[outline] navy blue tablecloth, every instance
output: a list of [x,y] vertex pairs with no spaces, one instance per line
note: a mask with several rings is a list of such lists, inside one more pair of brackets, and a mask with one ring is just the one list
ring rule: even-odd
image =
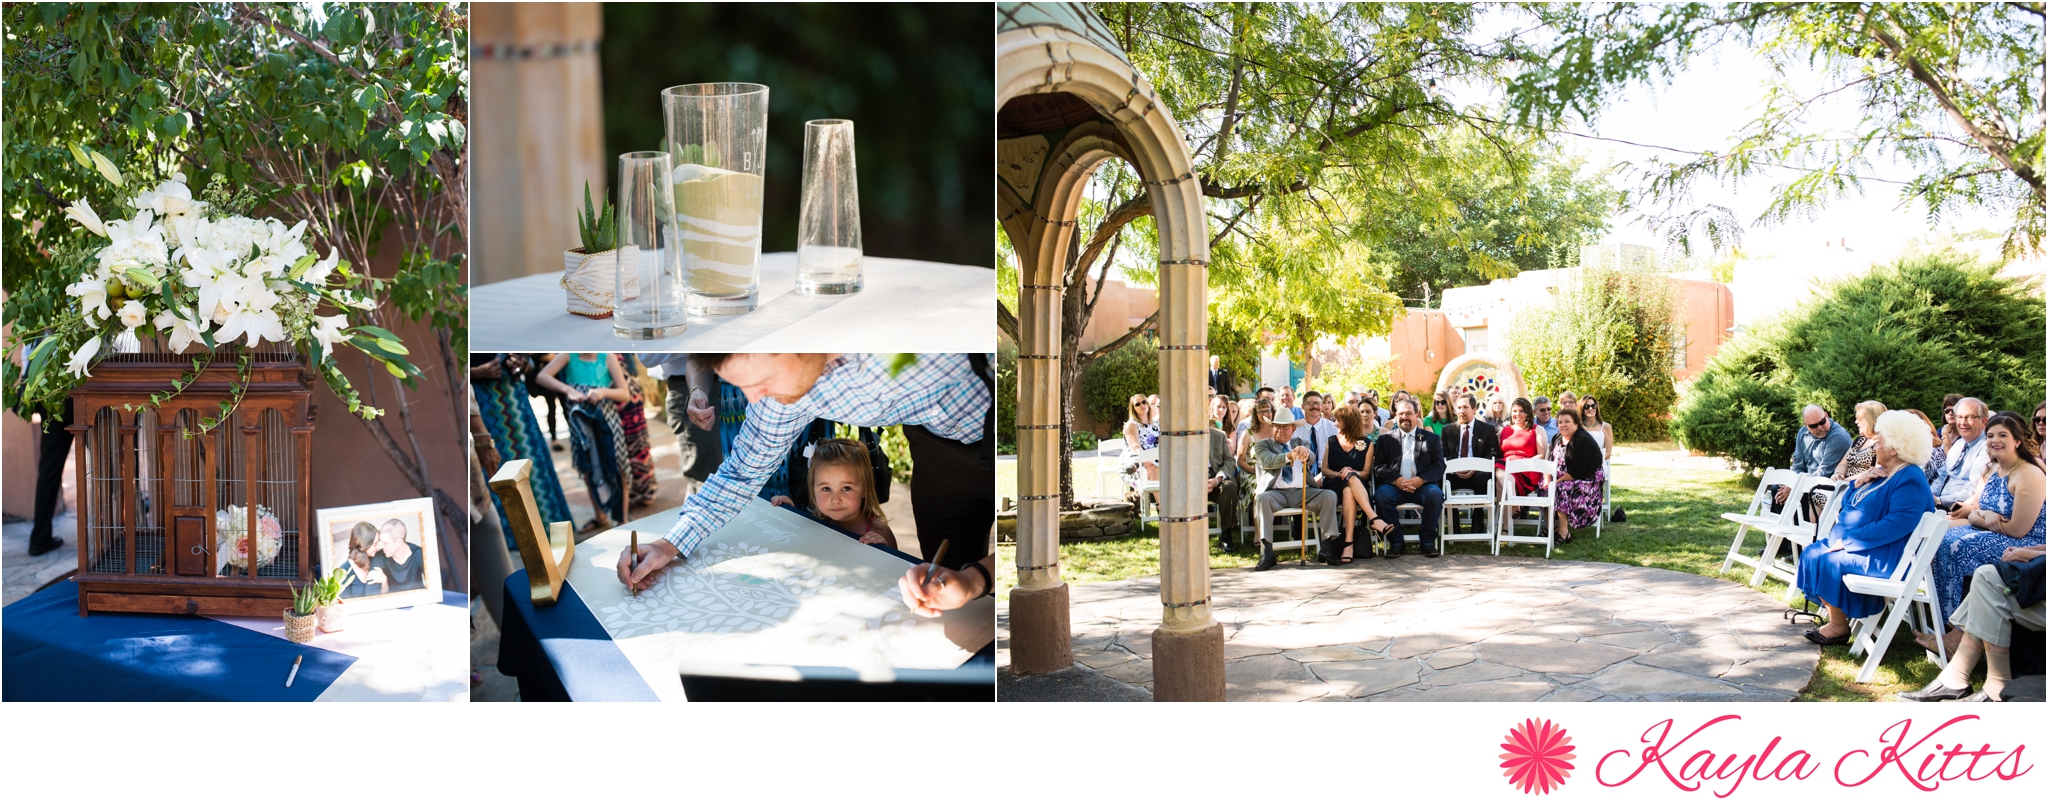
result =
[[[355,662],[356,657],[289,641],[201,616],[98,613],[79,617],[76,584],[65,581],[6,607],[0,614],[0,698],[9,701],[312,701]],[[303,654],[305,658],[290,689],[284,686],[295,658]]]
[[[521,701],[654,701],[658,698],[577,594],[572,583],[564,586],[561,597],[554,607],[537,608],[531,603],[528,573],[520,569],[505,580],[505,608],[498,664],[499,672],[518,679]],[[960,667],[987,666],[991,682],[994,677],[994,643],[990,643]],[[922,563],[918,558],[884,546],[874,547],[914,563]]]

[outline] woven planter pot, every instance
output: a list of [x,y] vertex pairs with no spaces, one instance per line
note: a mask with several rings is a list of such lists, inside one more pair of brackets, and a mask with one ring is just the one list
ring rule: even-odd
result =
[[614,250],[588,255],[580,248],[564,250],[564,271],[559,284],[566,292],[567,310],[571,313],[595,319],[611,317],[617,291],[615,285],[618,252]]
[[302,644],[311,642],[315,635],[317,615],[295,615],[287,608],[283,613],[286,631],[286,637],[289,641]]

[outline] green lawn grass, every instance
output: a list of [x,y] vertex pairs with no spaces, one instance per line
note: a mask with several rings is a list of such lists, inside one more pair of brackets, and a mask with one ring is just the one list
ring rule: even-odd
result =
[[[1614,460],[1613,497],[1627,514],[1627,523],[1608,524],[1596,538],[1591,530],[1577,531],[1572,542],[1554,549],[1553,558],[1656,567],[1746,583],[1751,569],[1738,565],[1725,575],[1719,571],[1735,528],[1718,515],[1744,507],[1756,483],[1737,472],[1695,462],[1671,462],[1672,443],[1622,444]],[[1818,673],[1801,701],[1887,701],[1897,691],[1918,689],[1939,672],[1904,630],[1887,653],[1871,683],[1854,682],[1861,663],[1842,646],[1825,649]],[[1065,543],[1061,548],[1061,572],[1066,581],[1079,584],[1158,575],[1157,528],[1149,525],[1133,537],[1111,541]],[[1075,489],[1082,499],[1095,499],[1096,463],[1116,461],[1085,458],[1074,461]],[[1014,544],[999,546],[998,593],[1003,599],[1016,584]],[[1257,554],[1247,549],[1224,554],[1212,540],[1210,568],[1252,567]],[[998,497],[1016,498],[1016,463],[1002,462],[997,469]],[[1541,558],[1543,549],[1529,545],[1503,546],[1502,555]],[[1452,553],[1488,553],[1484,544],[1453,544]],[[1772,578],[1762,590],[1782,599],[1786,586]],[[1760,535],[1745,542],[1749,555],[1761,551]]]

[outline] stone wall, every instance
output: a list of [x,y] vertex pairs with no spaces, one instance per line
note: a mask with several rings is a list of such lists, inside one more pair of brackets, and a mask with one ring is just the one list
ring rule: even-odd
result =
[[[1083,502],[1080,508],[1061,512],[1060,538],[1062,542],[1104,540],[1123,538],[1136,532],[1138,525],[1134,504],[1117,501],[1113,502]],[[1014,503],[1006,502],[1007,509],[999,513],[996,527],[999,541],[1012,542],[1016,541],[1017,517]]]

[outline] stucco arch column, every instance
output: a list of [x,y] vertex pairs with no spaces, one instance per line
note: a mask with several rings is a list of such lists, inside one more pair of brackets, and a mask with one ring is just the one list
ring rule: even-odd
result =
[[[1161,626],[1153,635],[1155,698],[1159,700],[1221,700],[1224,695],[1222,630],[1210,614],[1205,489],[1208,438],[1203,393],[1207,360],[1206,331],[1207,236],[1199,185],[1180,133],[1147,81],[1109,44],[1089,37],[1082,29],[1095,19],[1083,9],[1060,9],[1072,23],[1028,24],[998,33],[998,108],[1020,94],[1067,93],[1083,99],[1116,129],[1098,151],[1075,142],[1055,154],[1074,162],[1044,176],[1056,186],[1040,190],[1032,207],[1044,220],[1025,274],[1057,286],[1059,264],[1073,235],[1072,218],[1088,175],[1109,155],[1127,159],[1137,170],[1151,195],[1159,237],[1161,468]],[[1057,500],[1051,503],[1030,521],[1019,503],[1019,575],[1037,565],[1044,546],[1057,561]],[[1056,352],[1058,289],[1020,295],[1020,321],[1035,356],[1038,330],[1053,334],[1046,347]],[[1043,423],[1057,423],[1060,404],[1054,353],[1040,383],[1027,391],[1020,364],[1020,435],[1026,412],[1048,414]],[[1045,641],[1020,629],[1021,609],[1012,592],[1012,669],[1022,655],[1038,659],[1025,643]],[[1057,464],[1057,447],[1045,440],[1034,451],[1049,464]],[[1020,439],[1020,496],[1025,494],[1024,444]],[[1056,466],[1044,476],[1052,482],[1041,490],[1056,494]],[[1050,330],[1033,322],[1049,317]],[[1011,225],[1013,243],[1020,228]]]

